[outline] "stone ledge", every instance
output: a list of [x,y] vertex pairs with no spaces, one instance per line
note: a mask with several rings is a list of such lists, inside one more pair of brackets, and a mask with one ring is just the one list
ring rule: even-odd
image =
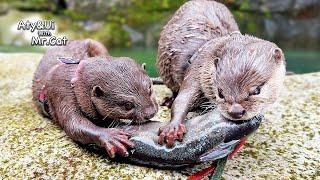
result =
[[[31,102],[31,85],[33,73],[42,54],[0,54],[0,145],[0,179],[14,177],[23,179],[38,178],[49,179],[53,177],[58,179],[65,178],[104,178],[109,177],[125,179],[136,178],[178,179],[187,177],[182,173],[177,171],[166,171],[112,162],[97,155],[83,149],[69,139],[61,129],[50,121],[42,118],[35,111]],[[231,160],[227,164],[223,177],[227,179],[238,177],[245,179],[259,179],[263,178],[274,179],[278,178],[291,179],[315,179],[320,178],[320,126],[320,73],[287,76],[285,82],[286,87],[283,91],[282,96],[274,107],[266,113],[266,119],[256,133],[251,137],[244,149]],[[163,86],[156,86],[156,90],[159,100],[170,92]],[[158,117],[164,119],[168,117],[169,113],[167,109],[161,109]]]

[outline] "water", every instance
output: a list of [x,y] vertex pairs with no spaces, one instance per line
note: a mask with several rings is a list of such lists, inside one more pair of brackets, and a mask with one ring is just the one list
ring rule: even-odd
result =
[[[292,50],[284,50],[285,55],[287,64],[287,70],[299,74],[303,73],[320,72],[320,51]],[[149,75],[154,77],[158,76],[157,70],[155,65],[157,52],[157,48],[118,48],[116,49],[110,49],[109,52],[112,56],[121,56],[130,57],[136,61],[141,64],[146,62],[146,69]],[[0,46],[0,52],[14,53],[17,52],[38,52],[42,53],[45,51],[41,48],[32,47],[24,46]]]
[[[299,74],[303,73],[320,72],[320,52],[318,51],[302,50],[286,50],[284,51],[285,55],[287,64],[287,70]],[[146,63],[147,65],[147,70],[149,75],[153,76],[157,76],[157,71],[155,65],[157,50],[154,48],[145,49],[141,48],[133,48],[129,49],[112,49],[110,50],[110,54],[114,56],[126,56],[130,57],[134,59],[141,64],[142,63]]]
[[318,72],[320,71],[320,51],[315,51],[297,50],[287,50],[286,52],[285,50],[285,55],[287,63],[287,70],[299,74],[303,73]]

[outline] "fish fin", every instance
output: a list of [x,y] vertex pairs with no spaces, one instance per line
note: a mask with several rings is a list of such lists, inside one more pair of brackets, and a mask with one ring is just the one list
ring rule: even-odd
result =
[[226,143],[222,143],[213,149],[208,152],[207,152],[200,156],[199,161],[200,159],[200,162],[214,161],[221,158],[228,156],[234,149],[238,144],[241,141],[239,140],[233,140]]

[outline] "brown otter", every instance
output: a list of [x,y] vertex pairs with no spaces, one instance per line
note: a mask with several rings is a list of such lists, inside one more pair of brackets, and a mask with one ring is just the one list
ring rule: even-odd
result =
[[166,99],[165,103],[170,106],[170,100],[173,101],[171,116],[171,120],[169,124],[160,128],[159,133],[159,144],[165,143],[169,146],[173,145],[174,140],[182,140],[183,134],[187,131],[183,122],[188,112],[195,108],[208,102],[217,106],[223,116],[228,119],[233,120],[244,120],[249,119],[261,112],[268,105],[274,103],[279,93],[285,73],[285,63],[284,56],[281,50],[273,43],[247,35],[241,35],[232,15],[228,9],[223,5],[214,1],[203,0],[189,1],[179,8],[172,18],[164,28],[160,36],[157,63],[157,67],[165,85],[169,87],[173,93],[172,99]]
[[32,87],[33,91],[33,100],[39,113],[56,121],[72,139],[84,144],[95,143],[106,149],[110,157],[114,157],[116,152],[123,156],[128,156],[127,147],[133,147],[133,143],[128,140],[129,134],[119,129],[113,128],[104,128],[111,122],[110,119],[131,119],[138,123],[142,122],[153,117],[157,111],[157,106],[152,88],[152,82],[143,69],[130,58],[122,57],[111,57],[104,46],[98,42],[93,40],[88,39],[86,40],[77,40],[69,42],[66,47],[57,47],[46,51],[35,73]]

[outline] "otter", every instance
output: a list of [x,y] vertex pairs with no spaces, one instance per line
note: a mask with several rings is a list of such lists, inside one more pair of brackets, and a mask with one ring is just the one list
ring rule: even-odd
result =
[[37,110],[40,114],[57,122],[63,129],[69,137],[78,142],[84,144],[94,143],[105,149],[112,159],[117,154],[124,156],[129,156],[127,148],[131,148],[135,145],[129,140],[130,133],[124,131],[116,128],[107,128],[113,120],[122,119],[132,119],[132,122],[139,123],[145,122],[156,114],[158,107],[156,103],[151,80],[143,69],[131,59],[126,57],[114,57],[110,56],[106,48],[98,42],[90,39],[84,40],[76,40],[69,42],[66,46],[53,48],[46,51],[35,73],[32,86],[33,96],[33,101]]
[[183,141],[183,134],[187,131],[184,123],[187,113],[199,107],[213,108],[214,107],[218,109],[223,117],[230,120],[237,121],[250,119],[261,112],[269,105],[273,104],[276,100],[281,88],[285,74],[285,60],[281,49],[274,43],[248,35],[242,35],[230,11],[222,4],[214,1],[204,0],[188,1],[178,9],[171,19],[165,26],[160,36],[158,49],[157,66],[160,75],[163,80],[164,84],[172,90],[173,94],[171,98],[166,98],[163,104],[172,108],[170,123],[160,128],[158,140],[160,144],[166,143],[168,147],[172,146],[175,140]]

